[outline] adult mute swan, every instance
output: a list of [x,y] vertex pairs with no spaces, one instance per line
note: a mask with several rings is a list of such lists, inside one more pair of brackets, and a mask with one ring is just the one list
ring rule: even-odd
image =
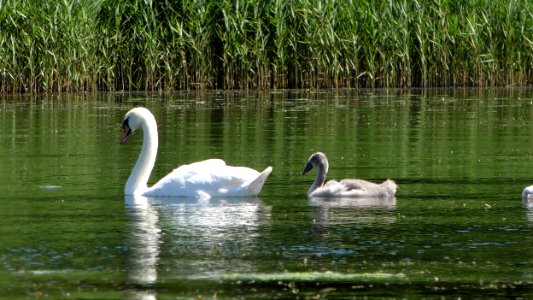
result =
[[329,165],[326,155],[320,152],[317,152],[310,156],[302,175],[314,168],[318,169],[317,175],[313,183],[309,188],[307,193],[308,197],[325,198],[337,198],[341,197],[345,198],[368,197],[393,197],[398,187],[395,182],[391,180],[387,180],[380,184],[378,184],[358,179],[345,179],[340,181],[332,180],[325,183],[326,177],[328,171]]
[[267,178],[273,169],[269,166],[261,173],[251,168],[227,166],[223,160],[217,159],[211,159],[180,166],[164,177],[151,187],[146,186],[156,160],[158,145],[158,138],[157,125],[153,115],[147,108],[137,107],[126,113],[122,125],[124,133],[119,143],[124,144],[130,135],[139,128],[143,131],[143,144],[139,157],[126,183],[125,190],[125,195],[136,195],[149,196],[209,198],[214,197],[241,197],[258,196]]

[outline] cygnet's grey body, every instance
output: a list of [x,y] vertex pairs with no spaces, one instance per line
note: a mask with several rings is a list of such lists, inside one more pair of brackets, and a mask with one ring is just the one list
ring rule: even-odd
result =
[[304,174],[314,168],[318,169],[316,178],[310,187],[307,193],[308,197],[325,198],[336,198],[341,197],[345,198],[368,197],[390,197],[394,196],[398,187],[395,182],[389,179],[380,184],[378,184],[359,179],[344,179],[339,181],[333,180],[326,182],[326,176],[328,171],[329,165],[326,155],[320,152],[317,152],[310,156],[303,173]]

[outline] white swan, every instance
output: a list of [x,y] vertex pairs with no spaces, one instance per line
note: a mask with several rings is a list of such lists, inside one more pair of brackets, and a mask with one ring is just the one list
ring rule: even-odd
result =
[[533,185],[532,185],[525,188],[524,189],[522,193],[522,202],[523,206],[528,207],[533,207]]
[[242,167],[227,166],[223,160],[217,159],[211,159],[180,166],[164,177],[151,187],[146,186],[156,160],[158,145],[158,137],[157,126],[154,116],[147,108],[137,107],[126,113],[122,125],[124,133],[119,143],[124,144],[133,131],[141,128],[143,132],[143,143],[141,152],[125,186],[125,195],[135,195],[150,196],[207,198],[216,197],[244,197],[255,196],[259,194],[267,178],[273,169],[269,166],[261,173],[250,168]]
[[318,170],[317,175],[313,183],[309,188],[307,193],[308,197],[325,198],[335,198],[342,197],[346,198],[367,197],[393,197],[398,187],[395,182],[391,180],[387,180],[380,184],[377,184],[363,180],[357,179],[345,179],[340,181],[332,180],[325,183],[326,177],[328,171],[329,165],[326,155],[320,152],[318,152],[311,155],[303,172],[303,175],[313,168],[317,168]]

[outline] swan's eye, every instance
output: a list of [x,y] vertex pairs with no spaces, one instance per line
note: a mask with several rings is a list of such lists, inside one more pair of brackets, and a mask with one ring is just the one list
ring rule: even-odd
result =
[[125,129],[125,127],[130,127],[129,124],[129,118],[127,118],[123,121],[122,126],[122,128]]

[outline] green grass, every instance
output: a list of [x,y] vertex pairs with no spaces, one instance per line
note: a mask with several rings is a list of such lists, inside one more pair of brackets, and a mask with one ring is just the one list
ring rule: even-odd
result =
[[533,3],[529,0],[469,0],[461,2],[446,0],[383,1],[329,0],[239,0],[225,1],[203,0],[192,1],[164,0],[61,0],[57,1],[3,0],[0,4],[0,93],[48,93],[127,90],[166,91],[196,89],[372,88],[466,86],[471,87],[506,86],[524,86],[533,84]]

